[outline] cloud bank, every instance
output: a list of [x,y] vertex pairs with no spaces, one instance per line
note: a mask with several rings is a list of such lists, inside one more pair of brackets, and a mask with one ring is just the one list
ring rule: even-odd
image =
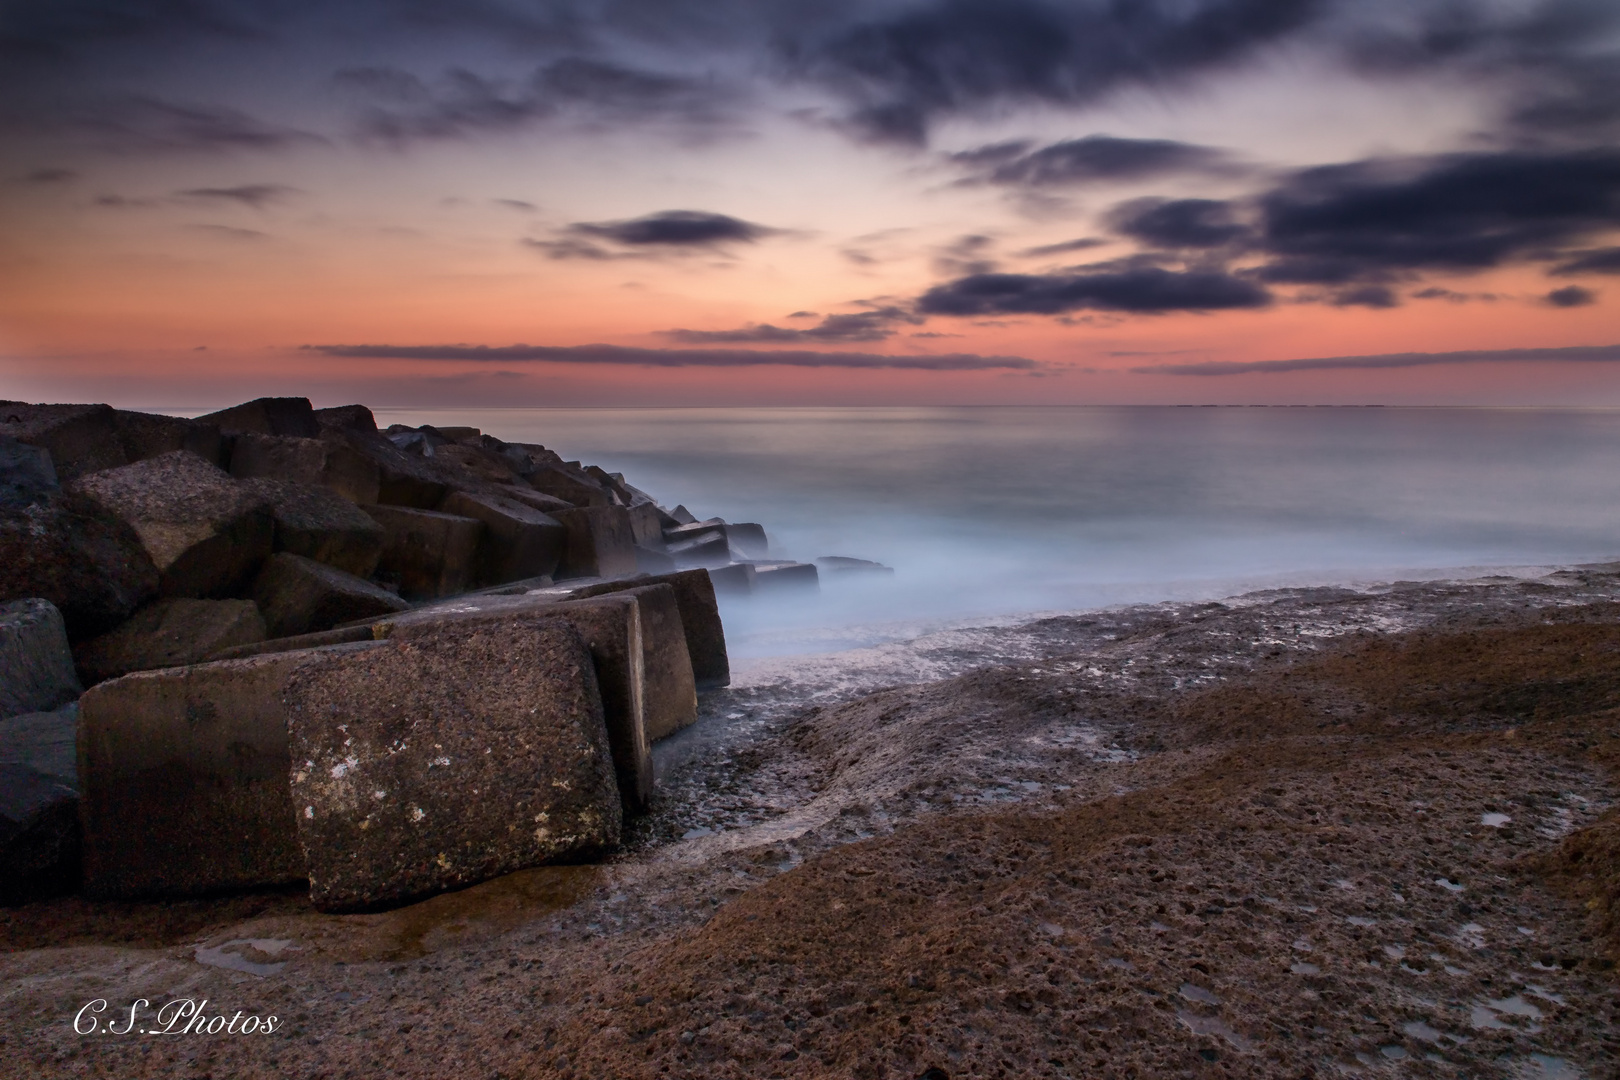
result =
[[930,371],[1020,370],[1033,372],[1046,366],[1026,357],[967,354],[893,355],[853,352],[825,352],[792,350],[664,349],[594,344],[575,346],[535,346],[520,344],[508,346],[456,345],[397,346],[393,345],[304,345],[302,349],[341,358],[488,362],[563,363],[602,365],[633,365],[668,368],[781,366],[809,368],[888,369]]

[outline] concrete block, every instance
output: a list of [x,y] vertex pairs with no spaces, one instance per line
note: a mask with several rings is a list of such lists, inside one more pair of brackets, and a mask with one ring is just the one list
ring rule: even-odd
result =
[[372,433],[376,433],[378,429],[372,411],[364,405],[354,404],[314,410],[314,416],[323,429],[330,427]]
[[517,501],[497,494],[456,491],[445,498],[441,511],[483,521],[485,527],[479,554],[478,583],[488,585],[554,573],[562,556],[567,530],[554,518]]
[[721,687],[729,684],[729,663],[723,628],[710,570],[696,569],[634,578],[616,582],[605,582],[574,590],[571,595],[577,598],[593,597],[658,584],[668,584],[674,592],[697,688],[701,690]]
[[591,480],[568,471],[564,467],[542,464],[537,464],[534,470],[523,477],[536,490],[563,500],[577,507],[614,505],[614,498],[605,488]]
[[341,623],[407,610],[410,605],[398,596],[370,582],[320,562],[290,553],[278,553],[266,561],[253,586],[253,597],[263,615],[270,636],[280,637],[328,630]]
[[500,492],[513,499],[549,515],[553,515],[560,510],[574,509],[573,504],[528,487],[516,484],[498,485]]
[[675,571],[677,567],[675,560],[664,551],[645,547],[638,544],[634,549],[637,571],[643,573],[661,574]]
[[283,698],[289,677],[298,669],[336,652],[383,648],[381,644],[357,644],[131,674],[93,687],[80,699],[78,753],[85,892],[100,898],[189,895],[302,881],[307,875],[289,788],[288,720]]
[[0,877],[0,904],[14,905],[73,891],[78,885],[80,838],[77,816],[78,796],[72,787],[58,779],[20,764],[0,764],[0,863],[6,870]]
[[635,598],[638,602],[642,634],[644,681],[644,723],[648,742],[657,741],[693,723],[697,718],[697,700],[694,673],[674,588],[667,584],[656,584],[626,590],[618,594]]
[[757,576],[755,566],[747,563],[738,563],[711,568],[709,572],[714,589],[718,595],[741,596],[752,594],[756,587]]
[[205,597],[227,595],[240,589],[270,551],[274,525],[265,499],[243,488],[224,472],[188,451],[177,451],[148,460],[82,477],[72,487],[100,503],[132,528],[160,574],[159,591],[166,596]]
[[0,720],[0,765],[25,766],[77,790],[77,767],[76,738],[79,710],[76,700],[54,710],[23,714]]
[[376,569],[383,550],[386,533],[382,526],[357,505],[330,489],[291,481],[262,478],[243,482],[245,488],[264,497],[270,505],[274,526],[274,549],[314,559],[359,577],[369,577]]
[[755,567],[756,589],[762,592],[770,591],[809,592],[819,591],[819,574],[815,565],[800,563],[784,563],[775,565]]
[[264,435],[280,435],[313,438],[320,435],[320,425],[307,398],[297,397],[264,397],[196,418],[200,422],[216,424],[226,434],[253,433]]
[[384,528],[385,538],[377,569],[378,574],[398,583],[402,597],[417,600],[453,595],[466,591],[474,582],[478,554],[485,526],[477,519],[439,512],[400,507],[378,505],[366,507],[366,512]]
[[192,452],[211,464],[222,467],[229,463],[227,442],[218,425],[189,419],[117,409],[114,419],[118,436],[129,462],[145,460],[178,450]]
[[586,859],[618,844],[622,815],[591,657],[578,631],[562,620],[520,614],[470,622],[419,624],[370,651],[305,666],[292,678],[286,694],[293,759],[291,790],[314,903],[324,910],[351,910],[401,902],[546,862]]
[[668,518],[654,503],[646,501],[632,503],[627,509],[634,541],[637,545],[655,550],[662,550],[665,544],[663,533]]
[[681,568],[698,567],[716,568],[727,565],[732,559],[731,549],[723,531],[715,528],[669,542],[666,547],[666,552]]
[[32,598],[0,603],[0,718],[54,710],[76,699],[82,690],[69,647],[64,620],[56,607],[44,599]]
[[567,529],[563,554],[556,571],[558,577],[590,576],[609,577],[635,573],[637,569],[634,539],[628,512],[623,507],[589,507],[555,511],[551,515]]
[[[328,426],[322,439],[335,449],[342,446],[348,453],[337,456],[337,464],[329,466],[328,485],[360,504],[377,503],[423,509],[436,509],[450,489],[449,478],[429,460],[402,451],[382,435],[353,429]],[[359,488],[374,469],[376,479],[375,495],[369,498],[352,496],[348,490],[338,485],[338,476],[353,477],[343,482]]]
[[63,484],[86,474],[127,464],[129,460],[118,434],[115,410],[104,404],[80,404],[40,405],[9,401],[0,403],[0,434],[48,450],[57,476]]
[[44,448],[24,443],[8,436],[0,436],[0,507],[19,508],[37,504],[61,489],[49,451]]
[[112,629],[158,591],[159,573],[134,529],[92,499],[65,493],[46,496],[25,506],[0,506],[0,602],[28,598],[44,598],[59,608],[71,639],[79,639]]
[[381,489],[380,469],[377,463],[352,447],[341,438],[307,438],[292,436],[275,436],[247,433],[235,437],[229,471],[239,479],[265,478],[322,487],[352,503],[376,503]]
[[200,663],[221,649],[263,641],[267,636],[267,624],[252,600],[214,600],[175,598],[160,600],[137,611],[130,620],[107,634],[77,644],[72,655],[86,683],[94,684],[132,672]]
[[893,575],[893,568],[874,561],[842,556],[817,557],[815,561],[823,572],[839,576],[868,574]]

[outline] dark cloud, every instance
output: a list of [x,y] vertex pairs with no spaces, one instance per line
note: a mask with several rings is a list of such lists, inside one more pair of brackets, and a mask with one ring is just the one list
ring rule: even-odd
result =
[[852,352],[822,352],[791,350],[661,349],[594,344],[577,346],[468,346],[316,345],[302,348],[336,357],[454,361],[573,363],[665,367],[740,367],[773,365],[815,368],[886,369],[941,371],[995,370],[1035,370],[1043,366],[1036,361],[1017,356],[987,356],[974,354],[890,355]]
[[634,248],[710,248],[732,243],[751,243],[781,231],[726,215],[702,211],[672,210],[650,214],[639,218],[605,222],[583,222],[570,225],[567,232]]
[[1333,306],[1344,307],[1359,306],[1377,309],[1386,309],[1399,306],[1399,299],[1392,289],[1385,285],[1371,284],[1348,289],[1332,294],[1329,301]]
[[1597,295],[1594,291],[1578,286],[1572,285],[1551,291],[1543,298],[1545,303],[1555,307],[1566,308],[1592,305],[1596,303]]
[[505,198],[498,198],[491,201],[496,205],[523,213],[535,213],[539,208],[534,204],[525,200]]
[[1603,248],[1567,253],[1563,257],[1568,260],[1553,267],[1549,272],[1556,275],[1567,276],[1594,273],[1613,274],[1620,273],[1620,247]]
[[271,183],[260,183],[221,188],[200,188],[185,190],[177,193],[179,197],[195,200],[235,202],[257,209],[279,202],[299,193],[298,189],[287,185]]
[[1415,299],[1441,299],[1458,304],[1476,301],[1493,302],[1497,300],[1498,296],[1492,293],[1465,293],[1438,286],[1431,286],[1412,292],[1411,297]]
[[138,95],[107,100],[75,110],[65,123],[69,130],[85,135],[108,150],[125,153],[272,151],[323,144],[325,139],[308,132],[262,120],[243,112],[223,106],[184,104]]
[[77,179],[78,175],[75,171],[63,168],[41,168],[28,173],[18,178],[21,183],[43,186],[67,183]]
[[1050,187],[1133,180],[1183,173],[1226,171],[1232,167],[1227,155],[1212,148],[1167,140],[1119,138],[1101,134],[1059,142],[1035,150],[1027,140],[999,143],[949,155],[949,160],[970,170],[971,181],[1021,187]]
[[1085,105],[1129,84],[1160,85],[1240,59],[1306,25],[1326,5],[1315,0],[1143,0],[1133,3],[1061,3],[1039,0],[936,0],[867,15],[850,25],[829,27],[784,40],[780,47],[797,72],[854,103],[847,122],[866,139],[922,144],[935,120],[956,114],[981,115],[1003,106],[1022,104]]
[[1551,348],[1524,348],[1500,350],[1471,350],[1437,353],[1420,352],[1262,361],[1222,361],[1144,366],[1131,369],[1134,373],[1203,376],[1214,376],[1338,369],[1382,369],[1477,363],[1620,362],[1620,344],[1615,345]]
[[1154,247],[1177,249],[1193,248],[1202,249],[1222,247],[1249,235],[1250,228],[1239,221],[1233,202],[1205,199],[1186,199],[1172,200],[1145,198],[1128,201],[1115,208],[1108,217],[1113,228],[1122,234]]
[[1042,258],[1084,250],[1106,245],[1109,241],[1087,237],[1024,249],[1015,253],[1021,257]]
[[934,272],[941,276],[961,276],[993,272],[997,268],[994,260],[988,257],[994,245],[993,238],[980,234],[966,234],[939,249],[932,260]]
[[233,241],[246,241],[255,242],[270,239],[269,234],[257,230],[214,224],[191,224],[184,227],[189,230]]
[[1408,160],[1375,160],[1303,170],[1260,199],[1261,226],[1256,242],[1274,257],[1259,273],[1265,281],[1332,285],[1383,281],[1403,272],[1427,270],[1483,270],[1517,259],[1535,257],[1620,224],[1620,151],[1606,148],[1558,153],[1511,152],[1459,154]]
[[979,316],[1013,314],[1057,314],[1084,309],[1142,313],[1264,307],[1272,301],[1270,295],[1256,283],[1216,271],[1173,271],[1152,267],[1109,272],[1038,275],[1006,274],[976,274],[929,289],[918,301],[915,310],[924,315]]
[[691,344],[826,342],[862,342],[883,340],[895,334],[897,323],[918,325],[923,319],[899,307],[889,306],[863,312],[829,315],[816,326],[804,329],[784,328],[768,324],[758,324],[739,329],[720,331],[671,330],[665,333],[672,339]]

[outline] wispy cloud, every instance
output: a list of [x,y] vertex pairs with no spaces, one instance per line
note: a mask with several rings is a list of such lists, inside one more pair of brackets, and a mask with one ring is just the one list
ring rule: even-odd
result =
[[1214,361],[1180,364],[1163,364],[1131,368],[1134,373],[1194,376],[1215,376],[1341,369],[1384,369],[1480,363],[1536,363],[1557,362],[1620,363],[1620,343],[1615,345],[1491,350],[1467,350],[1433,353],[1420,352],[1257,361]]
[[964,354],[889,355],[869,353],[731,349],[663,349],[594,344],[575,346],[535,346],[519,344],[507,346],[463,345],[305,345],[302,349],[336,357],[367,359],[394,359],[443,361],[564,363],[602,365],[636,365],[668,368],[782,366],[810,368],[885,369],[933,371],[1010,370],[1036,370],[1046,365],[1025,357]]
[[228,187],[208,187],[185,190],[176,193],[182,199],[221,202],[234,202],[257,209],[279,202],[299,193],[298,189],[284,184],[268,183],[257,183]]

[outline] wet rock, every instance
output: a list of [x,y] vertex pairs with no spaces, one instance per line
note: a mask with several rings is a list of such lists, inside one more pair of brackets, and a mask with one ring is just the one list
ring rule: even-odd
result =
[[376,503],[381,490],[380,468],[376,462],[361,453],[340,437],[315,439],[292,436],[250,434],[236,436],[230,462],[232,475],[239,479],[266,478],[326,488],[349,502],[363,504]]
[[366,580],[314,560],[285,552],[274,555],[266,561],[253,586],[253,596],[262,613],[270,635],[278,637],[328,630],[340,623],[406,610],[410,605],[398,596]]
[[474,580],[477,556],[485,526],[477,519],[433,511],[378,505],[365,508],[367,513],[384,529],[385,538],[377,569],[378,574],[398,583],[401,595],[409,599],[428,599],[457,594],[469,588]]
[[339,647],[369,651],[306,665],[293,676],[286,695],[293,754],[291,792],[315,904],[324,910],[346,910],[395,903],[548,862],[587,858],[618,844],[621,812],[591,657],[577,630],[562,620],[519,614],[471,622],[417,625],[384,645]]
[[0,603],[0,718],[53,710],[76,699],[82,691],[73,663],[62,615],[52,603],[37,597]]
[[6,870],[0,877],[0,904],[19,904],[71,891],[79,884],[79,830],[77,814],[78,797],[71,785],[21,764],[0,764],[0,863]]
[[723,595],[740,596],[752,594],[756,586],[757,573],[754,565],[746,562],[710,568],[709,573],[716,593]]
[[619,594],[635,598],[639,606],[644,663],[644,724],[648,741],[657,741],[695,722],[697,718],[697,699],[694,672],[674,589],[667,583],[627,589]]
[[630,516],[623,507],[591,507],[554,511],[551,515],[567,529],[563,554],[556,571],[558,577],[588,576],[611,577],[634,573],[638,568]]
[[562,556],[567,530],[555,518],[509,498],[493,493],[451,492],[440,508],[445,512],[482,521],[485,527],[479,551],[477,578],[481,584],[496,584],[555,572]]
[[21,442],[8,436],[0,436],[0,507],[20,508],[36,504],[60,489],[53,463],[48,450]]
[[696,569],[643,577],[616,582],[606,582],[573,590],[570,595],[577,598],[586,598],[659,584],[666,584],[673,588],[697,688],[701,690],[721,687],[730,684],[729,663],[723,627],[716,600],[716,591],[710,570]]
[[109,633],[81,643],[74,649],[73,657],[86,682],[94,684],[132,672],[199,663],[221,649],[264,641],[268,629],[257,605],[252,600],[213,600],[173,598],[157,601],[136,612],[130,620]]
[[71,638],[84,638],[113,628],[158,591],[159,573],[133,528],[91,499],[66,493],[47,496],[26,506],[0,506],[0,602],[31,597],[45,598],[60,610]]
[[116,412],[106,404],[78,404],[38,405],[21,402],[0,402],[0,434],[49,451],[58,479],[64,483],[82,475],[127,464],[129,460],[119,436]]
[[364,405],[354,404],[314,410],[314,416],[322,428],[334,428],[361,432],[376,433],[378,429],[372,411]]
[[256,433],[262,435],[294,436],[312,438],[320,436],[320,425],[307,398],[297,397],[264,397],[197,418],[200,422],[216,424],[226,434]]
[[289,790],[288,720],[282,698],[291,673],[336,651],[381,648],[380,644],[358,644],[131,674],[91,688],[80,701],[81,820],[84,831],[84,883],[87,894],[105,898],[184,895],[301,881],[307,875]]
[[83,477],[73,488],[98,502],[133,529],[160,575],[159,590],[167,596],[207,597],[230,594],[242,587],[270,550],[273,533],[271,514],[263,498],[243,488],[222,470],[187,451],[176,451],[156,458]]
[[245,482],[245,488],[264,497],[270,505],[274,526],[274,549],[314,559],[359,577],[368,577],[376,570],[384,545],[386,531],[366,512],[347,499],[327,488],[283,480],[257,479]]
[[571,473],[560,467],[549,465],[538,465],[533,471],[525,475],[524,479],[536,490],[560,499],[578,507],[614,505],[614,498],[605,488],[590,479]]

